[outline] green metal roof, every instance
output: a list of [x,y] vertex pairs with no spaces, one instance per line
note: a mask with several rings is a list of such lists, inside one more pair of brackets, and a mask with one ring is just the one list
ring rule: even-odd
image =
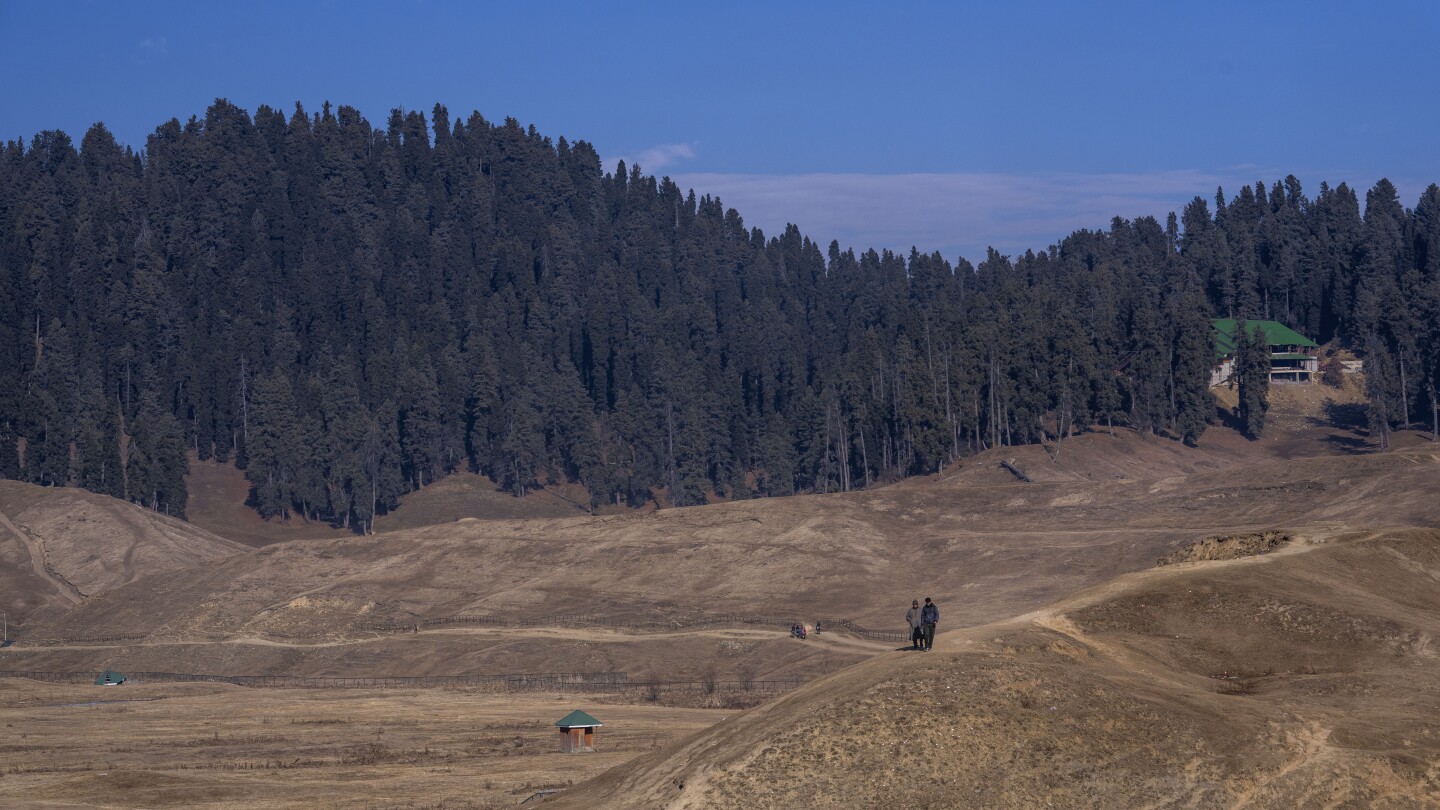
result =
[[584,711],[576,709],[554,724],[562,728],[575,727],[595,727],[602,726],[602,723]]
[[[1257,326],[1261,328],[1270,346],[1294,346],[1315,348],[1318,344],[1278,322],[1267,320],[1250,320],[1245,322],[1247,329],[1253,330]],[[1215,332],[1217,351],[1221,351],[1222,355],[1232,353],[1234,348],[1234,340],[1237,324],[1236,319],[1216,319],[1212,321]]]
[[1215,349],[1217,358],[1224,358],[1234,353],[1234,346],[1230,336],[1221,332],[1216,328],[1214,332],[1215,344]]

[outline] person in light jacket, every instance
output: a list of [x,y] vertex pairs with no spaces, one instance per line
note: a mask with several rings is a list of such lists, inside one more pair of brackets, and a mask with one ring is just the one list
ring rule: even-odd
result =
[[922,650],[923,629],[922,610],[918,600],[913,600],[911,608],[907,612],[905,618],[910,630],[910,638],[913,650]]

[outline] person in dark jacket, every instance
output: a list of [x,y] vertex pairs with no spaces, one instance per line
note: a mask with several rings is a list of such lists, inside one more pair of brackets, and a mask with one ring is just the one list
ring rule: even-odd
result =
[[926,597],[924,606],[921,611],[921,626],[923,637],[923,649],[928,651],[932,648],[935,633],[939,618],[938,606],[933,603],[931,597]]
[[911,607],[907,612],[905,618],[910,631],[910,639],[913,651],[922,649],[923,632],[922,627],[922,610],[918,600],[914,600]]

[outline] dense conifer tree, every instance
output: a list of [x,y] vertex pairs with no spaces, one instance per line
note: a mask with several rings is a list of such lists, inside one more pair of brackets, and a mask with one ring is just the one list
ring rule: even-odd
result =
[[[1440,191],[1432,186],[1411,213],[1386,180],[1368,192],[1364,217],[1354,191],[1342,185],[1307,199],[1295,177],[1194,201],[1164,225],[1149,216],[1070,234],[1046,250],[1005,257],[992,249],[978,266],[933,254],[823,248],[793,226],[766,236],[720,202],[624,165],[607,174],[589,143],[550,139],[516,122],[396,112],[378,130],[350,107],[247,112],[219,100],[202,117],[160,125],[139,154],[121,146],[98,124],[76,145],[56,131],[0,146],[0,380],[0,475],[47,485],[77,485],[183,515],[186,455],[242,465],[265,516],[299,515],[365,531],[404,494],[458,469],[478,470],[517,494],[563,481],[583,484],[593,504],[694,504],[716,499],[849,490],[941,469],[958,458],[998,446],[1043,441],[1055,456],[1075,433],[1120,425],[1196,444],[1214,412],[1206,383],[1214,360],[1208,317],[1277,318],[1322,342],[1337,340],[1367,355],[1377,436],[1425,413],[1440,434]],[[1253,381],[1242,398],[1252,436],[1263,428],[1263,390]]]
[[249,432],[247,478],[251,481],[255,506],[263,517],[287,516],[297,499],[295,489],[299,475],[298,464],[301,458],[296,451],[301,441],[295,400],[289,378],[278,372],[255,379],[249,405]]
[[1239,402],[1237,410],[1241,431],[1248,439],[1258,439],[1262,436],[1269,405],[1269,385],[1271,366],[1271,349],[1265,334],[1259,325],[1251,326],[1243,320],[1236,323],[1234,350],[1235,363],[1233,373],[1237,381]]
[[1397,419],[1398,401],[1397,391],[1398,381],[1394,360],[1388,348],[1378,336],[1372,335],[1366,346],[1365,368],[1366,372],[1367,418],[1371,437],[1381,451],[1389,449],[1391,436]]

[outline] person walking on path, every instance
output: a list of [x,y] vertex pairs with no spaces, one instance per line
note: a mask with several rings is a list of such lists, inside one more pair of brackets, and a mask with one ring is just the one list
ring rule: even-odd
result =
[[910,630],[910,638],[912,645],[912,650],[921,650],[923,637],[922,624],[922,610],[918,600],[914,600],[911,607],[907,612],[905,618]]
[[924,606],[921,610],[921,628],[923,636],[923,649],[928,651],[932,648],[937,624],[939,619],[938,606],[933,603],[931,597],[926,597]]

